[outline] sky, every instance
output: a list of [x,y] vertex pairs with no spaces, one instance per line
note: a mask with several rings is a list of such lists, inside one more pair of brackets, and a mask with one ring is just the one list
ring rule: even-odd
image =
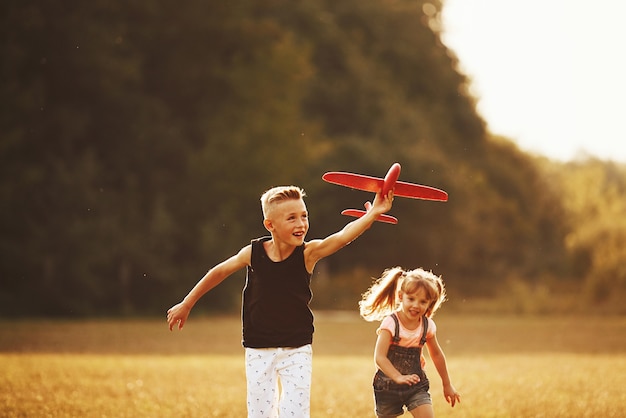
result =
[[513,140],[524,151],[544,155],[554,160],[569,161],[588,154],[601,159],[626,163],[626,23],[626,0],[443,0],[443,41],[458,56],[461,71],[471,79],[472,94],[478,99],[478,111],[487,122],[489,131]]

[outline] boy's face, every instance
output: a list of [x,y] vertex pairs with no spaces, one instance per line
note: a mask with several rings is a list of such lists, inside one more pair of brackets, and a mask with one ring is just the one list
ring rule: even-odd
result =
[[284,242],[290,245],[298,246],[302,245],[309,228],[308,214],[305,203],[302,199],[292,199],[274,203],[270,209],[264,222],[265,227],[272,235],[276,239]]

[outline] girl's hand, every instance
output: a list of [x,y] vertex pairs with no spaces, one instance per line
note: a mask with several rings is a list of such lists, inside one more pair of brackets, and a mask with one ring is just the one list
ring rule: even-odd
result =
[[449,404],[453,407],[454,407],[457,402],[460,403],[460,395],[456,390],[451,384],[444,386],[443,391],[444,397]]
[[416,384],[420,382],[420,379],[418,375],[414,374],[410,375],[401,375],[398,377],[394,379],[395,383],[400,384],[405,384],[410,386]]

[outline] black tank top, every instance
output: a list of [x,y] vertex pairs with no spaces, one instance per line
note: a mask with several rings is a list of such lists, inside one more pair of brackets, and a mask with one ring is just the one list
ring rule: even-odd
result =
[[310,286],[311,275],[307,272],[304,260],[304,245],[297,247],[287,259],[279,262],[272,261],[266,254],[263,243],[272,238],[264,237],[252,241],[251,265],[247,269],[246,283],[243,292],[242,314],[243,332],[243,346],[252,348],[297,347],[312,343],[313,327],[313,314],[308,306],[312,296]]

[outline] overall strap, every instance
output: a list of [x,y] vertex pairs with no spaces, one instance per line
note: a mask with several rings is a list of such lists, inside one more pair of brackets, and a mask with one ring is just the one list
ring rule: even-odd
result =
[[426,343],[427,337],[428,323],[428,319],[425,315],[422,317],[423,327],[423,332],[422,337],[420,341],[420,347],[421,347]]
[[391,317],[392,317],[395,323],[395,332],[392,341],[393,344],[398,344],[400,340],[399,320],[398,319],[395,313],[392,313]]

